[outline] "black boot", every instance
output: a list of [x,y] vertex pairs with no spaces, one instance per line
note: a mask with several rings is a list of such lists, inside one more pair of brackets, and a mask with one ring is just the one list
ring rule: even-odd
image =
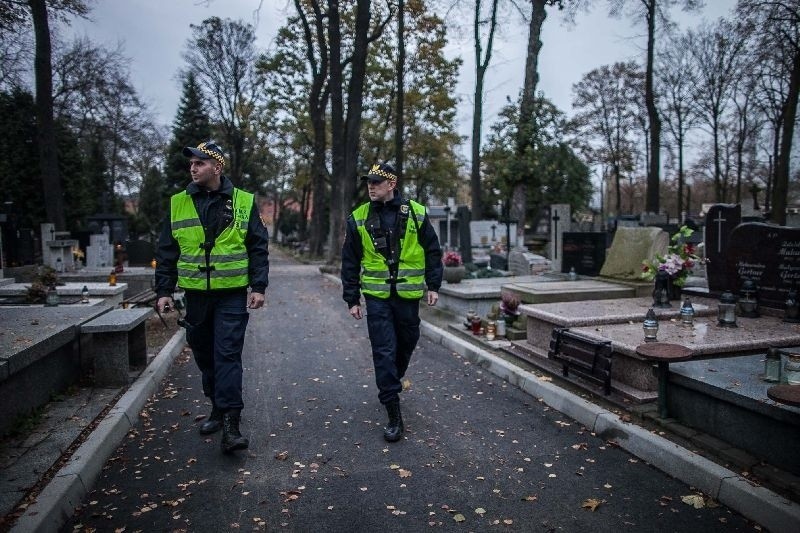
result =
[[221,443],[222,451],[228,453],[237,450],[247,449],[249,445],[249,441],[246,437],[242,436],[239,429],[240,419],[240,412],[236,409],[223,414],[222,425],[223,434]]
[[216,433],[222,429],[222,423],[223,413],[216,405],[212,403],[212,409],[211,413],[206,421],[202,423],[199,429],[199,434],[206,435]]
[[385,404],[389,419],[387,426],[384,429],[384,437],[387,442],[396,442],[403,436],[404,428],[400,407],[400,401],[397,399]]

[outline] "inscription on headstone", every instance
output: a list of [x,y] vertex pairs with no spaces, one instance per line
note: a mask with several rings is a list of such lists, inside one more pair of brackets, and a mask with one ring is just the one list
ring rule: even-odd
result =
[[562,252],[562,272],[569,272],[572,267],[577,274],[588,276],[597,276],[605,262],[606,250],[606,234],[602,232],[565,232],[562,237],[563,241]]
[[729,290],[738,293],[744,280],[753,280],[758,287],[758,294],[761,305],[774,308],[783,308],[789,289],[800,287],[800,228],[791,228],[761,223],[745,223],[736,227],[729,236],[730,240],[726,251],[724,285],[722,290]]
[[741,206],[737,204],[714,204],[709,209],[706,215],[704,244],[705,256],[708,261],[706,268],[709,290],[714,293],[725,290],[730,290],[730,284],[726,277],[726,250],[731,239],[731,233],[741,222]]

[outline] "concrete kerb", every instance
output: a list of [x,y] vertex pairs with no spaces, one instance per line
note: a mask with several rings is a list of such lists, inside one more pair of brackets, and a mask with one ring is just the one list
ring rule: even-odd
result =
[[176,333],[112,408],[85,441],[77,449],[64,467],[60,469],[38,496],[36,500],[15,523],[12,532],[57,532],[74,511],[94,484],[105,463],[136,421],[147,400],[156,390],[186,342],[183,329]]
[[480,367],[519,387],[529,394],[544,401],[547,405],[572,418],[597,434],[668,474],[687,483],[741,514],[774,532],[795,532],[800,521],[800,506],[762,487],[755,486],[745,478],[642,427],[622,421],[619,416],[598,406],[527,371],[430,323],[422,321],[421,330],[429,339],[459,354]]

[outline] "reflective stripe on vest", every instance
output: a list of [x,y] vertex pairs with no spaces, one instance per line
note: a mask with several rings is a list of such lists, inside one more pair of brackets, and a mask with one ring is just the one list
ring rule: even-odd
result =
[[[361,289],[363,294],[385,299],[389,297],[391,292],[390,273],[385,257],[377,252],[365,225],[366,220],[369,215],[369,203],[365,203],[353,211],[353,217],[361,239],[363,251],[361,281]],[[422,299],[425,287],[424,277],[425,271],[425,252],[419,242],[417,228],[413,218],[410,213],[407,218],[405,234],[401,247],[398,269],[398,281],[395,286],[399,296],[408,299]],[[426,215],[424,206],[414,201],[409,201],[413,210],[420,228]]]
[[183,191],[171,197],[171,233],[180,246],[180,254],[177,265],[178,273],[178,284],[182,289],[205,290],[227,289],[245,287],[249,285],[249,260],[245,243],[251,213],[255,198],[253,194],[234,188],[233,193],[233,220],[216,239],[207,260],[206,252],[202,245],[205,241],[205,233],[191,196]]

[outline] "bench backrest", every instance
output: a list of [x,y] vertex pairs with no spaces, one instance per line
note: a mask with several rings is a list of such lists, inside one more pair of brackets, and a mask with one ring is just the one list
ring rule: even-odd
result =
[[605,396],[610,394],[610,388],[612,357],[611,341],[600,341],[582,336],[571,331],[567,328],[554,328],[552,334],[548,354],[548,358],[562,362],[564,376],[568,375],[569,368],[575,368],[588,378],[603,384]]

